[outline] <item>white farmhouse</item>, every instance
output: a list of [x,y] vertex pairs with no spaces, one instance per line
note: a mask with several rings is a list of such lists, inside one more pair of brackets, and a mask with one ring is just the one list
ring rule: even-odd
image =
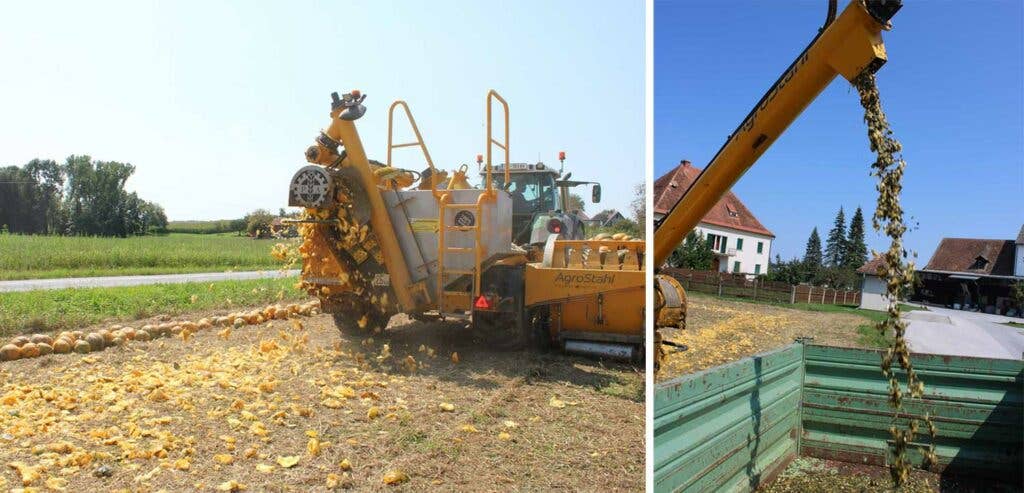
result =
[[[770,258],[771,246],[774,235],[764,227],[743,203],[730,191],[722,197],[697,226],[696,231],[704,236],[716,254],[713,266],[714,270],[755,275],[767,273]],[[676,168],[657,179],[654,184],[654,220],[660,220],[680,199],[687,189],[701,173],[701,169],[694,166],[687,160],[683,160]]]

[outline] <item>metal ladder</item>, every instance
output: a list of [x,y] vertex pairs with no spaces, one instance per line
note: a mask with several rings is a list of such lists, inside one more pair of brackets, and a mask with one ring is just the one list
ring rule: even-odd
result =
[[[487,159],[486,164],[485,189],[474,204],[460,203],[451,203],[453,193],[449,191],[440,196],[439,204],[438,239],[439,243],[438,258],[438,313],[453,313],[458,310],[467,313],[472,311],[474,300],[479,297],[482,271],[481,266],[485,254],[482,240],[484,203],[494,201],[496,196],[492,179],[492,147],[497,145],[504,153],[504,184],[506,188],[509,183],[509,109],[507,102],[493,89],[486,95],[486,151]],[[444,258],[448,254],[474,254],[474,268],[470,270],[445,268]],[[500,142],[492,137],[492,104],[496,99],[502,106],[504,121],[504,140]],[[446,223],[446,212],[455,209],[471,210],[474,214],[474,224],[469,226]],[[459,233],[473,232],[474,238],[473,247],[455,247],[447,244],[448,232]],[[473,284],[470,291],[449,290],[449,276],[471,276]]]
[[[482,243],[482,204],[449,203],[452,193],[448,192],[442,198],[439,209],[439,218],[438,291],[439,295],[438,308],[439,313],[469,312],[476,297],[480,294],[481,275],[481,265],[484,247]],[[455,269],[446,267],[445,258],[446,254],[474,255],[474,267],[470,269]],[[469,226],[446,223],[446,212],[452,210],[471,210],[474,215],[473,225]],[[474,237],[473,247],[455,247],[448,243],[449,233],[472,233]],[[450,284],[460,276],[472,276],[472,287],[471,291],[449,289]],[[454,221],[455,215],[451,215]]]

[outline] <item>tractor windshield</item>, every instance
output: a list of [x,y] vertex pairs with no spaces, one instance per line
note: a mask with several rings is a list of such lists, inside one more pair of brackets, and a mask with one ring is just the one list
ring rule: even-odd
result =
[[[547,212],[557,209],[557,195],[553,175],[549,173],[514,173],[510,175],[511,182],[508,189],[513,201],[513,210],[515,214],[519,214]],[[497,174],[493,177],[495,188],[504,188],[504,175]]]

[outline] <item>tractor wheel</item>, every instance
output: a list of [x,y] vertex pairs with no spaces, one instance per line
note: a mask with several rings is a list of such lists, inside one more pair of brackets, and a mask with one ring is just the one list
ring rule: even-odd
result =
[[353,294],[346,294],[320,300],[324,311],[331,313],[336,327],[343,336],[361,336],[370,335],[385,329],[390,317],[369,301]]
[[498,313],[494,314],[478,312],[473,314],[473,327],[483,335],[490,348],[500,351],[514,351],[522,349],[526,346],[529,339],[529,335],[522,322],[524,316],[521,311],[514,317],[506,313]]

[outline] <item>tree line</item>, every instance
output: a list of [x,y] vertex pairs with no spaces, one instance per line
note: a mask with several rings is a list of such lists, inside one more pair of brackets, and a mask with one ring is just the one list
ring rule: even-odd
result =
[[22,234],[80,235],[87,236],[115,236],[120,237],[166,231],[167,223],[166,214],[160,205],[142,199],[134,192],[127,192],[124,188],[126,182],[136,169],[132,164],[113,161],[94,161],[87,155],[71,155],[62,164],[49,160],[34,159],[23,166],[0,167],[0,231]]
[[[823,249],[817,227],[813,228],[807,243],[804,256],[784,262],[777,253],[774,261],[770,262],[768,272],[762,276],[767,280],[792,284],[808,284],[838,288],[859,288],[859,281],[855,271],[867,261],[868,252],[865,236],[865,224],[861,207],[857,208],[847,228],[844,209],[840,207],[832,228],[829,232]],[[715,253],[702,235],[693,230],[673,252],[667,261],[670,266],[698,270],[708,270],[712,268]]]
[[817,228],[813,228],[807,241],[803,258],[795,258],[784,262],[778,254],[770,265],[768,276],[770,280],[786,282],[793,284],[807,283],[838,288],[859,288],[859,278],[855,271],[868,261],[868,250],[865,237],[865,223],[861,208],[857,207],[847,229],[844,209],[840,207],[833,224],[826,238],[824,248]]

